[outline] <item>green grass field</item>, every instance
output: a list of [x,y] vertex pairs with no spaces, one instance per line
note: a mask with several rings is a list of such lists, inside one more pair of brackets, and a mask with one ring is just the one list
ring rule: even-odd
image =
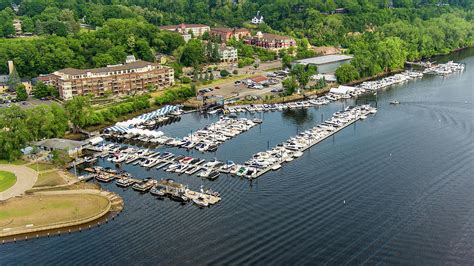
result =
[[8,189],[13,186],[16,182],[17,178],[16,177],[13,173],[5,171],[0,171],[0,192],[2,192]]

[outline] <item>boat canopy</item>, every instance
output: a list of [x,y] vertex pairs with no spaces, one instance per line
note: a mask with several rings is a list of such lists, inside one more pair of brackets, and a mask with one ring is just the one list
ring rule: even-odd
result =
[[102,137],[98,136],[99,137],[94,137],[88,140],[88,141],[91,145],[95,145],[102,142],[103,141],[105,140]]
[[[106,129],[108,131],[120,132],[121,133],[129,132],[130,129],[134,129],[136,125],[138,125],[157,117],[163,116],[180,109],[178,106],[170,105],[165,106],[152,112],[144,114],[129,120],[116,123],[115,125]],[[141,135],[156,136],[158,135],[161,136],[164,134],[160,131],[154,131],[148,130],[148,132],[141,132],[140,136]],[[132,133],[136,133],[138,131],[132,131]]]
[[330,91],[331,93],[338,94],[347,94],[355,91],[355,87],[341,85],[337,88],[331,88]]

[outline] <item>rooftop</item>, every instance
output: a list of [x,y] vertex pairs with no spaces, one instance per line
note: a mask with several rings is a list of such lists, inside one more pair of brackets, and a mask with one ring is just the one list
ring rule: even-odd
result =
[[207,25],[201,24],[186,24],[182,23],[184,24],[172,25],[161,26],[158,28],[166,30],[173,30],[179,28],[193,28],[204,27],[208,27]]
[[303,59],[295,61],[296,64],[309,64],[318,65],[336,62],[341,61],[348,60],[353,58],[352,56],[339,54],[335,54],[333,55],[329,55],[321,56],[310,58]]
[[116,71],[129,70],[143,68],[149,66],[149,65],[154,66],[159,66],[159,64],[138,60],[133,62],[132,62],[121,65],[118,65],[106,67],[90,69],[83,69],[67,68],[60,70],[56,71],[58,72],[70,75],[82,75],[88,73],[88,72],[93,73],[103,73]]
[[275,34],[265,33],[258,32],[256,35],[257,38],[261,38],[267,40],[290,40],[293,38],[286,36],[279,35]]
[[269,79],[263,76],[259,75],[260,76],[255,76],[250,78],[250,80],[252,80],[254,82],[258,83],[263,82],[268,80]]
[[248,32],[249,30],[245,28],[231,28],[219,27],[217,28],[212,28],[211,30],[215,32],[227,32],[231,33],[236,32]]
[[45,147],[45,148],[57,150],[70,150],[78,148],[86,144],[86,142],[80,141],[71,140],[65,139],[53,138],[51,139],[47,139],[33,143],[37,146]]

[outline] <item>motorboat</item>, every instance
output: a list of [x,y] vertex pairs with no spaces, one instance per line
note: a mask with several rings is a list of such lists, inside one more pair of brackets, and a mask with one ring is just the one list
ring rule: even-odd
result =
[[156,186],[152,188],[151,187],[150,194],[151,194],[155,196],[162,197],[166,196],[165,189],[161,187]]
[[91,173],[90,174],[82,175],[77,178],[79,179],[77,180],[86,182],[92,179],[97,175]]
[[200,207],[208,207],[209,205],[209,204],[205,199],[203,196],[199,196],[198,198],[194,198],[193,201],[193,203]]
[[215,180],[219,177],[220,173],[217,171],[212,171],[212,173],[211,171],[207,177],[207,179],[211,180]]
[[271,168],[274,172],[275,171],[281,168],[281,164],[277,164],[279,163],[272,165]]
[[183,192],[181,192],[175,191],[177,192],[173,192],[169,194],[170,198],[175,201],[180,202],[187,202],[189,199],[185,196]]

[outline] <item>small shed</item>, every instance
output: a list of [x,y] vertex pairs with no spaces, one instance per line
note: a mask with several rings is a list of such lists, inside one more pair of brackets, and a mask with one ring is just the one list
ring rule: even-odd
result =
[[258,75],[260,76],[255,76],[250,78],[250,80],[254,82],[255,83],[263,84],[264,83],[268,81],[268,78],[264,76]]

